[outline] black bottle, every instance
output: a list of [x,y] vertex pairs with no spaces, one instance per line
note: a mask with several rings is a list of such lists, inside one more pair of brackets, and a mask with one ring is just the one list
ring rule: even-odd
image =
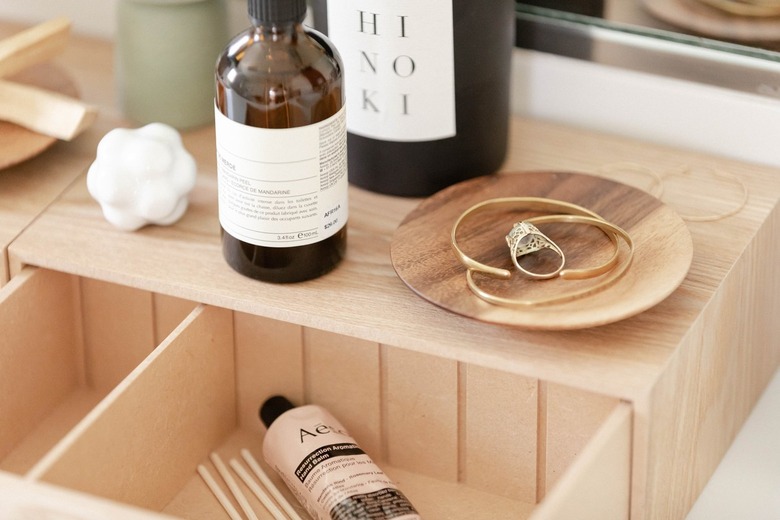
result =
[[368,3],[357,0],[313,0],[314,26],[330,37],[343,56],[348,80],[347,88],[350,182],[357,186],[381,193],[404,196],[426,196],[456,182],[496,171],[505,159],[508,135],[510,75],[515,21],[513,0],[427,0],[423,2],[402,2],[384,0]]
[[216,69],[216,125],[219,207],[223,254],[229,265],[246,276],[270,282],[298,282],[319,276],[332,270],[345,255],[348,216],[346,130],[342,65],[340,56],[326,37],[301,25],[306,11],[306,0],[248,0],[248,11],[252,26],[234,38],[219,57]]

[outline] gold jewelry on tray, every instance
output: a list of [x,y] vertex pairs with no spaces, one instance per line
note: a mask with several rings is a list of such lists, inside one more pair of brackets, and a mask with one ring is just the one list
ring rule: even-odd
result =
[[604,165],[599,168],[596,173],[609,178],[613,178],[622,172],[634,173],[647,177],[653,181],[653,186],[643,190],[661,200],[664,190],[664,185],[662,177],[652,168],[634,162],[626,161]]
[[[739,187],[741,192],[739,201],[734,207],[719,214],[705,215],[690,215],[678,214],[683,220],[693,222],[711,222],[720,220],[736,214],[744,208],[748,200],[748,190],[746,185],[738,176],[716,168],[710,168],[712,177],[731,181]],[[692,173],[691,167],[683,167],[678,170],[667,171],[662,175],[662,179],[674,176],[679,176],[683,177],[688,176]]]
[[[512,276],[509,270],[484,264],[466,255],[460,248],[457,241],[457,232],[462,222],[470,217],[489,210],[502,209],[520,211],[528,211],[577,215],[591,217],[595,219],[603,220],[603,218],[594,212],[576,204],[553,199],[536,197],[504,197],[486,200],[472,206],[462,213],[453,225],[450,238],[452,248],[459,261],[468,269],[474,270],[496,278],[508,279]],[[605,232],[615,248],[613,256],[602,265],[591,268],[575,269],[561,268],[557,274],[564,279],[583,279],[598,276],[612,269],[618,261],[619,250],[618,243],[618,234],[606,231]],[[525,222],[535,225],[540,217],[524,218]],[[563,252],[561,256],[563,261]]]
[[496,305],[511,307],[525,307],[561,303],[583,297],[601,291],[615,282],[626,272],[633,259],[634,247],[633,240],[627,232],[621,228],[599,218],[579,215],[564,215],[560,214],[535,217],[535,223],[556,223],[561,222],[586,224],[598,227],[605,232],[617,235],[624,240],[629,249],[626,259],[604,279],[595,285],[559,295],[551,297],[532,300],[501,297],[490,293],[479,287],[474,277],[473,272],[489,274],[479,269],[467,268],[466,277],[468,286],[473,293],[484,301]]
[[[618,162],[600,167],[595,173],[612,177],[622,171],[636,173],[649,177],[654,183],[653,187],[646,191],[660,200],[664,199],[665,179],[676,176],[681,177],[691,176],[693,168],[688,166],[682,166],[659,173],[653,169],[633,162]],[[734,207],[719,214],[703,215],[690,215],[678,214],[683,220],[691,222],[714,222],[735,215],[744,208],[748,200],[748,189],[746,185],[738,176],[716,168],[710,167],[711,176],[717,179],[731,181],[740,188],[740,198]]]
[[[468,287],[476,296],[491,304],[513,307],[524,307],[565,302],[597,292],[612,284],[624,274],[632,261],[634,250],[633,240],[625,230],[604,220],[600,215],[579,205],[554,199],[535,197],[504,197],[486,200],[472,206],[462,213],[452,226],[450,239],[452,248],[459,261],[466,267],[466,278]],[[506,238],[515,266],[525,274],[538,279],[558,276],[565,279],[583,279],[596,277],[612,271],[609,276],[595,285],[552,297],[533,300],[506,298],[489,293],[480,287],[474,277],[475,272],[494,278],[508,279],[512,276],[509,270],[488,265],[471,258],[462,251],[457,241],[457,232],[464,220],[479,213],[498,209],[555,213],[527,218],[516,224]],[[614,253],[608,261],[601,265],[592,268],[566,269],[564,253],[555,243],[539,231],[536,224],[571,223],[592,225],[604,232],[614,245]],[[547,248],[561,255],[561,264],[554,272],[542,274],[530,272],[520,266],[517,257]],[[617,269],[620,250],[618,236],[626,243],[629,250],[626,258]]]

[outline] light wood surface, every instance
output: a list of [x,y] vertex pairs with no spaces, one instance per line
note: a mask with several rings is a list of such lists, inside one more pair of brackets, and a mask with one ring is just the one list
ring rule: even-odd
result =
[[[234,311],[236,356],[254,362],[236,370],[238,423],[225,447],[256,433],[256,400],[270,391],[283,391],[295,399],[337,402],[354,387],[326,384],[342,377],[321,357],[334,350],[344,360],[356,348],[355,370],[377,369],[378,390],[371,387],[371,376],[355,382],[362,395],[353,402],[370,409],[362,432],[415,502],[432,505],[442,518],[523,518],[535,509],[522,498],[550,496],[557,487],[549,472],[563,466],[566,477],[584,442],[584,456],[594,454],[593,433],[612,420],[595,420],[621,400],[631,405],[631,519],[683,517],[780,360],[780,323],[773,317],[780,303],[780,277],[775,266],[780,255],[780,173],[775,169],[519,117],[512,117],[510,151],[504,171],[554,170],[594,173],[646,189],[648,181],[604,166],[629,161],[664,171],[684,165],[697,169],[722,168],[736,175],[749,189],[748,205],[736,215],[713,222],[688,222],[694,253],[690,271],[680,287],[659,305],[627,320],[587,330],[555,332],[527,331],[480,323],[436,307],[410,291],[395,274],[388,256],[392,235],[405,216],[421,202],[350,189],[349,249],[346,260],[335,272],[316,280],[287,287],[251,281],[231,271],[220,256],[213,129],[208,127],[185,133],[183,142],[199,161],[199,176],[186,216],[173,227],[148,227],[132,234],[112,228],[86,190],[84,173],[94,156],[94,146],[107,129],[125,124],[117,114],[110,71],[111,45],[77,37],[62,59],[75,70],[84,99],[102,108],[95,125],[71,143],[59,143],[41,156],[2,172],[0,223],[12,275],[23,276],[24,265],[43,267],[96,281]],[[527,416],[516,408],[507,416],[521,431],[519,438],[533,437],[535,460],[522,459],[530,474],[511,474],[515,491],[488,492],[490,476],[472,468],[488,452],[485,428],[502,420],[501,410],[486,399],[491,383],[499,396],[517,388],[536,405],[537,415]],[[734,202],[734,185],[693,177],[665,192],[662,200],[682,214],[711,213]],[[589,433],[565,440],[575,416],[566,410],[574,403],[584,403]],[[409,416],[424,422],[421,446],[402,438],[417,430],[397,422]],[[339,410],[350,424],[360,422],[360,412],[343,403]],[[105,446],[113,433],[110,420],[94,432]],[[265,347],[279,357],[265,370]],[[482,429],[467,420],[468,415],[491,423]],[[439,435],[446,460],[436,460]],[[178,483],[180,491],[196,486],[193,480]],[[126,403],[141,406],[150,400],[136,397]],[[419,456],[407,458],[406,447]]]
[[[693,238],[694,256],[690,273],[679,290],[653,309],[625,321],[589,331],[554,335],[520,331],[476,323],[442,310],[416,296],[397,278],[388,255],[390,239],[401,219],[420,202],[384,196],[351,188],[350,247],[345,262],[335,272],[314,281],[293,285],[276,285],[253,282],[232,271],[222,259],[219,243],[212,130],[207,128],[184,135],[185,143],[199,158],[201,170],[187,215],[173,227],[148,227],[134,233],[119,231],[103,220],[99,205],[88,195],[83,177],[73,185],[13,243],[10,252],[16,267],[29,263],[303,325],[524,374],[629,399],[643,395],[652,386],[674,350],[737,260],[744,261],[743,251],[775,205],[780,188],[770,168],[722,160],[716,163],[738,173],[750,191],[750,204],[736,216],[712,223],[688,223]],[[560,168],[596,171],[602,164],[629,159],[649,162],[661,168],[687,164],[714,164],[715,159],[516,117],[512,126],[514,145],[506,166],[515,170],[551,165]],[[670,206],[691,212],[690,204],[706,204],[709,199],[733,200],[733,185],[690,181],[685,190],[709,194],[707,198],[665,194]],[[566,359],[567,372],[560,371],[559,360]],[[722,236],[729,236],[729,247],[722,247]],[[569,152],[561,156],[561,146]]]

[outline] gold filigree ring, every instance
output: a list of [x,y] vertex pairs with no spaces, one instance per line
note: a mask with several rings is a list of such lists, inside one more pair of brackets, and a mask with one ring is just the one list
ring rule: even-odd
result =
[[480,287],[474,277],[475,273],[494,278],[507,278],[477,267],[467,267],[466,274],[467,285],[472,292],[481,299],[491,304],[502,306],[519,308],[562,303],[600,292],[614,283],[626,272],[632,262],[635,247],[631,236],[623,229],[602,219],[579,215],[561,214],[534,217],[535,222],[540,224],[551,223],[563,223],[584,224],[597,227],[605,232],[619,236],[625,243],[628,249],[622,262],[616,267],[604,278],[594,285],[569,292],[535,300],[508,298],[489,293]]
[[[547,279],[555,277],[561,272],[565,265],[565,257],[561,248],[545,235],[534,225],[525,221],[521,221],[514,224],[512,229],[506,237],[506,242],[509,247],[512,260],[517,269],[529,277],[535,279]],[[560,258],[560,263],[556,269],[550,272],[544,273],[539,273],[531,271],[523,267],[519,261],[520,257],[544,250],[549,249],[556,253]]]
[[[457,233],[461,223],[472,216],[483,212],[496,210],[515,211],[528,211],[558,214],[570,214],[590,217],[603,220],[598,214],[581,206],[568,202],[552,199],[536,197],[503,197],[491,199],[475,204],[462,213],[454,223],[450,233],[450,240],[452,248],[457,258],[467,269],[500,279],[511,279],[512,273],[507,269],[493,266],[477,261],[463,252],[457,242]],[[608,261],[599,266],[579,269],[565,268],[558,273],[561,278],[569,280],[578,280],[598,276],[612,270],[618,262],[618,234],[604,230],[605,233],[614,246],[614,253]],[[546,222],[544,216],[536,216],[523,219],[526,223],[537,224]]]

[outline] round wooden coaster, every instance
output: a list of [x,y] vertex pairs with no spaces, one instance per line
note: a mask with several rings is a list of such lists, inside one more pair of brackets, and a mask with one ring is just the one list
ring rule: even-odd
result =
[[[0,170],[18,164],[43,152],[56,142],[56,138],[31,131],[21,126],[5,121],[0,121]],[[64,94],[73,97],[77,97],[77,89],[70,77],[58,67],[48,64],[42,64],[28,68],[7,80],[17,82]]]
[[[454,185],[425,200],[405,218],[394,234],[391,245],[391,259],[398,276],[418,295],[447,310],[482,321],[531,329],[560,330],[592,327],[624,319],[644,311],[662,301],[678,287],[688,272],[693,252],[691,236],[683,220],[670,208],[651,195],[632,187],[596,176],[575,173],[538,171],[495,175],[477,178]],[[475,296],[467,286],[464,267],[453,252],[449,238],[453,224],[466,209],[487,199],[516,196],[550,198],[577,204],[597,213],[630,234],[635,246],[633,260],[624,275],[603,290],[580,298],[559,303],[509,308],[488,303]],[[593,287],[609,275],[583,280],[531,280],[523,276],[513,267],[505,239],[514,222],[540,213],[497,210],[478,214],[461,222],[457,237],[460,248],[474,260],[513,271],[511,280],[496,280],[476,274],[481,288],[506,298],[543,299]],[[614,244],[596,227],[580,224],[546,224],[538,227],[565,251],[567,268],[594,267],[607,261],[614,252]],[[522,267],[537,272],[546,272],[557,260],[535,253],[522,261],[534,262]],[[627,246],[620,244],[620,262],[627,257]]]
[[701,35],[741,42],[780,42],[780,19],[776,16],[767,17],[753,16],[738,16],[717,8],[707,3],[716,0],[642,0],[643,6],[653,15],[666,22]]

